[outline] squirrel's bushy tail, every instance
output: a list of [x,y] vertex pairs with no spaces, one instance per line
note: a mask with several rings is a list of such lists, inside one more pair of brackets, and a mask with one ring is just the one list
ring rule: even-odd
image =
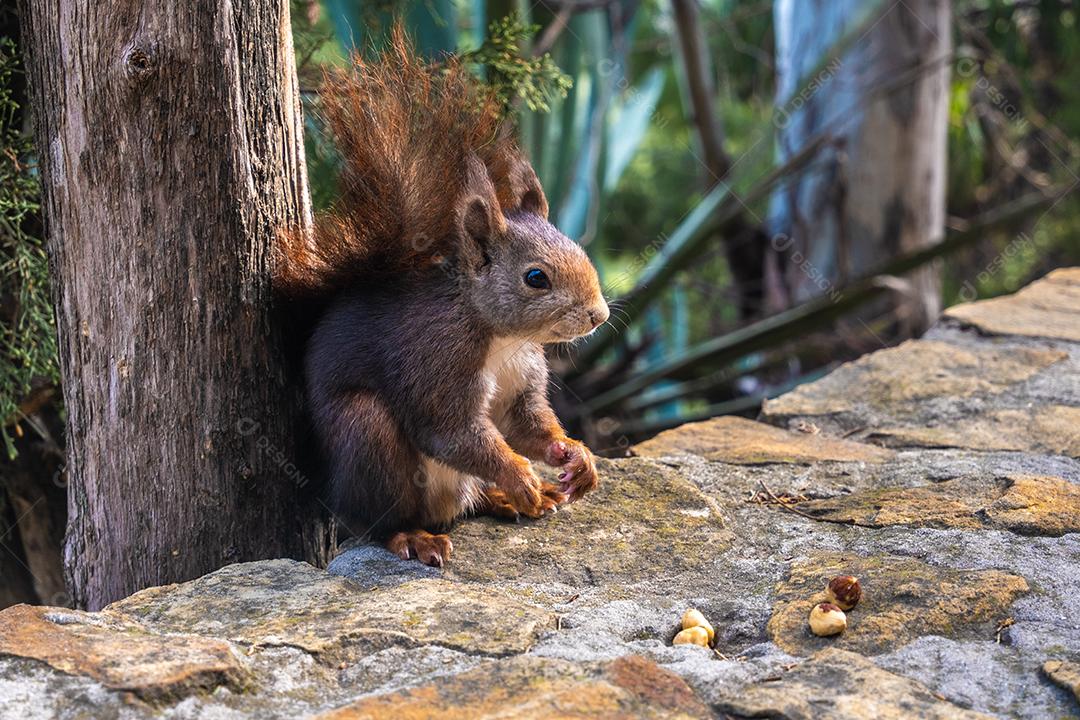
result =
[[490,199],[506,213],[519,203],[525,189],[538,193],[546,216],[546,203],[532,169],[520,154],[506,128],[502,127],[499,105],[457,60],[433,65],[418,57],[402,28],[397,26],[386,50],[372,63],[355,56],[350,68],[327,72],[320,95],[321,109],[341,157],[340,196],[333,209],[320,215],[313,230],[284,232],[279,240],[274,283],[279,290],[294,296],[323,296],[370,272],[405,272],[427,258],[453,250],[456,218],[461,197],[477,190],[470,186],[470,162],[483,161],[496,197]]

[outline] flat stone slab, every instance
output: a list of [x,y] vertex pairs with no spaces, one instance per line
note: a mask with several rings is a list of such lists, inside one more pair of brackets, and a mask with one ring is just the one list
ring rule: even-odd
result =
[[498,655],[526,652],[540,634],[556,625],[553,613],[510,598],[497,590],[458,584],[435,578],[414,579],[396,587],[366,588],[298,561],[276,560],[232,565],[188,583],[147,589],[106,607],[105,612],[113,616],[128,617],[159,633],[186,632],[226,638],[234,642],[260,646],[292,646],[337,662],[339,653],[355,642],[381,646],[390,644],[435,645],[483,654]]
[[447,720],[469,720],[491,718],[617,718],[621,717],[678,718],[713,718],[711,711],[677,675],[662,669],[650,660],[639,656],[627,656],[599,666],[583,666],[564,661],[538,658],[521,657],[500,663],[487,664],[449,679],[390,694],[367,698],[319,716],[320,720],[398,720],[402,718],[438,717]]
[[1013,295],[957,305],[946,310],[944,316],[976,327],[986,333],[1050,338],[1080,342],[1080,268],[1058,269]]
[[1080,382],[1080,350],[1033,345],[1032,341],[1009,339],[991,341],[944,329],[932,339],[916,340],[868,355],[841,366],[824,378],[764,404],[761,419],[774,424],[791,426],[815,423],[826,434],[894,448],[961,448],[984,451],[1011,451],[1080,457]]
[[826,649],[778,677],[740,689],[739,694],[718,704],[720,711],[730,717],[756,717],[789,720],[809,720],[828,717],[832,720],[906,720],[910,718],[941,720],[985,720],[991,716],[962,708],[945,700],[917,682],[880,669],[859,654],[836,649]]
[[230,643],[219,639],[187,634],[165,636],[149,633],[138,623],[124,623],[100,614],[37,606],[17,605],[0,612],[0,655],[27,658],[42,662],[63,673],[88,677],[111,689],[133,694],[143,700],[156,703],[174,700],[199,692],[206,692],[222,686],[239,689],[248,677]]
[[1000,528],[1021,534],[1057,536],[1080,531],[1080,485],[1055,477],[1017,475],[1003,478],[962,478],[914,488],[886,488],[854,492],[826,499],[802,501],[792,505],[799,511],[820,520],[870,527],[897,525],[969,529]]
[[898,346],[873,353],[841,366],[822,379],[799,387],[783,396],[764,402],[763,415],[772,418],[812,416],[854,412],[867,409],[888,410],[890,414],[900,416],[913,413],[921,401],[940,397],[962,398],[997,394],[1066,358],[1067,352],[1051,349],[980,347],[965,347],[935,340],[910,340]]
[[732,542],[732,534],[723,524],[715,505],[696,487],[672,469],[644,458],[619,461],[600,460],[597,467],[602,479],[598,490],[582,501],[565,506],[546,518],[512,523],[486,518],[462,522],[453,530],[454,556],[448,567],[448,576],[468,582],[511,581],[543,586],[628,586],[659,575],[673,575],[705,567]]
[[785,430],[736,416],[723,416],[696,423],[689,423],[663,433],[634,447],[633,452],[638,456],[659,457],[686,454],[698,455],[708,460],[737,464],[753,465],[777,463],[800,464],[806,465],[824,461],[881,463],[895,454],[881,447],[839,439],[834,439],[818,434]]
[[1080,458],[1080,407],[1051,405],[1031,408],[994,410],[984,414],[921,427],[879,427],[868,433],[868,438],[895,447],[963,448],[981,450],[1026,451],[1043,454],[1056,454]]
[[[898,648],[920,636],[981,637],[992,639],[997,623],[1009,617],[1009,608],[1016,599],[1030,590],[1023,577],[993,570],[957,570],[933,566],[915,559],[889,556],[864,557],[844,554],[826,553],[794,561],[789,576],[776,587],[774,610],[767,627],[770,639],[791,655],[808,655],[829,647],[869,654],[883,653]],[[816,604],[827,600],[824,589],[829,579],[838,575],[854,575],[860,579],[863,591],[860,603],[847,613],[848,627],[841,635],[823,638],[812,634],[808,625],[809,612]]]
[[1046,676],[1058,685],[1072,693],[1079,703],[1080,701],[1080,663],[1056,660],[1051,660],[1043,664],[1042,669]]

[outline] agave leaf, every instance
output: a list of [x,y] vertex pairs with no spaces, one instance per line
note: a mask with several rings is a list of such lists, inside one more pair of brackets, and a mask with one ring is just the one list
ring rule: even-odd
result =
[[810,330],[821,326],[888,291],[890,286],[879,281],[882,277],[903,274],[964,247],[981,238],[987,229],[1011,224],[1053,205],[1066,191],[1059,189],[1049,194],[1039,192],[1031,194],[973,219],[960,228],[950,230],[943,242],[916,251],[895,257],[870,274],[834,292],[816,297],[794,308],[697,345],[647,369],[628,381],[582,404],[579,411],[581,415],[594,414],[614,406],[657,382],[701,363],[715,365],[736,360],[746,355],[803,335]]
[[[767,196],[771,189],[785,177],[802,169],[812,160],[827,138],[819,136],[787,161],[756,182],[749,190],[737,198],[732,195],[730,183],[722,182],[709,191],[659,248],[652,247],[653,255],[642,254],[648,259],[634,287],[616,302],[628,323],[632,323],[668,286],[676,274],[687,267],[702,254],[709,239],[740,213],[745,205],[750,205]],[[604,325],[583,348],[578,356],[582,366],[589,366],[614,343],[618,333],[609,325]]]
[[557,208],[556,220],[561,230],[570,237],[579,238],[585,233],[590,210],[596,199],[598,159],[602,151],[604,121],[613,92],[611,73],[602,71],[610,57],[610,37],[606,15],[602,10],[577,14],[570,22],[568,29],[573,40],[572,46],[577,48],[580,71],[575,81],[576,102],[573,115],[563,114],[564,123],[561,127],[559,181],[556,198]]
[[765,366],[765,354],[755,353],[734,364],[740,366],[735,369],[726,368],[695,379],[675,383],[662,387],[658,386],[629,399],[621,408],[629,412],[640,412],[663,403],[701,395],[713,389],[728,385],[740,376],[755,372]]
[[627,166],[637,151],[647,131],[668,75],[666,68],[658,65],[651,68],[640,83],[628,91],[625,96],[613,105],[607,131],[608,150],[602,186],[605,192],[613,191]]
[[674,428],[689,422],[698,422],[722,415],[728,415],[746,412],[760,406],[764,401],[781,395],[804,383],[814,381],[825,375],[828,370],[822,369],[802,376],[760,392],[718,403],[711,404],[699,410],[654,418],[628,421],[619,425],[615,433],[630,436],[646,436]]

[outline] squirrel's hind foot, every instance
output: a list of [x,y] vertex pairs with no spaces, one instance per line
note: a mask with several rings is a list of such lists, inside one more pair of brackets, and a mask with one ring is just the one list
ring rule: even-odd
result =
[[567,496],[559,490],[559,486],[553,483],[541,482],[538,487],[540,498],[539,504],[528,507],[520,507],[514,504],[510,496],[499,488],[491,487],[485,489],[482,503],[478,509],[478,514],[484,514],[502,519],[517,521],[523,516],[536,519],[557,511],[557,506],[566,501]]
[[433,534],[423,530],[414,530],[406,532],[399,532],[392,536],[386,543],[386,548],[404,560],[416,559],[431,567],[441,567],[450,559],[453,547],[448,534]]

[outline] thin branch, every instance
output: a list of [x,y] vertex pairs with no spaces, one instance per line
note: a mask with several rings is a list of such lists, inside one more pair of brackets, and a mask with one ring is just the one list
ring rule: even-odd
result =
[[763,480],[758,479],[758,483],[767,494],[776,504],[793,513],[798,515],[816,521],[821,520],[800,510],[778,497]]
[[555,43],[568,26],[569,21],[575,10],[573,6],[566,5],[560,9],[553,20],[544,30],[542,34],[535,44],[532,50],[533,57],[539,57],[544,55],[551,51]]
[[699,10],[696,0],[672,0],[675,23],[676,36],[684,69],[693,122],[697,130],[707,168],[711,176],[707,184],[711,186],[726,176],[732,163],[723,148],[723,131],[714,107],[715,89],[711,73],[711,65]]

